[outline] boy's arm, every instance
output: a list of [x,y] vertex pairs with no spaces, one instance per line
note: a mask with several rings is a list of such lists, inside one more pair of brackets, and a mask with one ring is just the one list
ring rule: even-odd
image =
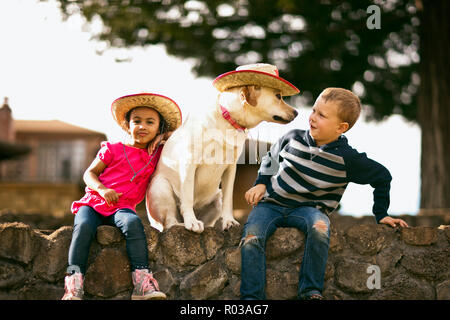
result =
[[390,186],[392,178],[389,170],[379,163],[367,157],[366,153],[359,153],[355,150],[346,159],[347,174],[350,182],[361,184],[369,184],[374,188],[373,195],[373,199],[374,203],[372,209],[374,216],[378,224],[384,218],[388,216],[387,210],[388,210],[390,202]]
[[263,184],[267,186],[270,182],[271,177],[278,172],[279,166],[279,154],[283,147],[285,146],[289,139],[290,133],[288,133],[280,138],[276,143],[272,145],[270,149],[265,156],[263,156],[256,180],[254,186],[259,184]]

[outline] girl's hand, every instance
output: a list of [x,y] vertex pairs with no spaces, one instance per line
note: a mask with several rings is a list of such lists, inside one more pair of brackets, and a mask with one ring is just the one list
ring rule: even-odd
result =
[[405,221],[401,219],[397,219],[387,216],[380,220],[380,223],[386,224],[391,226],[392,227],[396,227],[398,223],[401,227],[409,227],[407,223]]
[[258,203],[263,197],[266,191],[266,186],[263,184],[257,184],[257,185],[248,190],[245,194],[245,198],[248,204],[253,205],[251,206],[256,206]]
[[163,145],[167,140],[169,138],[173,131],[169,131],[171,132],[165,132],[167,133],[157,135],[150,143],[148,147],[148,152],[150,155],[153,154],[153,153],[158,145],[159,144]]
[[117,193],[115,190],[106,188],[102,188],[98,190],[98,193],[104,198],[108,205],[109,206],[113,205],[114,204],[118,201],[120,196],[122,196],[123,193]]

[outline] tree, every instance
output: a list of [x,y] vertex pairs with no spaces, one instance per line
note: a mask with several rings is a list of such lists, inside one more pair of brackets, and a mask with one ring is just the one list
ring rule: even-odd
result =
[[169,54],[186,58],[194,58],[195,64],[193,69],[198,75],[214,77],[245,63],[266,62],[276,64],[285,78],[298,86],[302,92],[301,98],[310,104],[324,87],[333,86],[352,88],[360,97],[367,110],[367,119],[380,120],[392,114],[401,114],[408,120],[418,122],[422,129],[422,173],[421,208],[450,208],[450,171],[448,146],[450,121],[448,109],[449,73],[445,60],[448,55],[449,24],[446,18],[450,13],[450,2],[443,0],[398,0],[384,1],[354,0],[339,1],[331,0],[314,1],[300,0],[213,0],[209,1],[191,0],[60,0],[62,12],[68,15],[79,12],[90,21],[99,16],[105,26],[102,32],[95,35],[97,39],[106,41],[113,47],[145,46],[151,44],[164,44]]
[[450,2],[443,0],[437,1],[423,1],[423,9],[420,16],[421,21],[420,36],[421,41],[420,52],[421,60],[420,69],[421,83],[418,96],[418,115],[417,119],[422,131],[421,186],[421,208],[450,208],[450,113],[449,109],[450,99],[450,69],[447,64],[450,51],[450,45],[448,40],[450,35],[450,23],[447,18],[450,13]]

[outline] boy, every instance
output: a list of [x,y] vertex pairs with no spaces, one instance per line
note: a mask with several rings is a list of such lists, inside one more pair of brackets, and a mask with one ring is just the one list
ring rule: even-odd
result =
[[408,227],[405,221],[387,216],[391,176],[388,170],[380,164],[368,158],[365,153],[359,153],[348,145],[346,137],[341,135],[352,127],[359,117],[361,106],[359,98],[349,90],[338,88],[327,88],[320,94],[315,103],[309,119],[310,130],[293,130],[284,135],[270,150],[263,159],[254,186],[246,192],[245,197],[248,203],[254,206],[245,225],[241,245],[242,264],[241,281],[241,299],[265,299],[265,243],[278,227],[295,227],[305,233],[305,249],[300,274],[298,293],[299,299],[323,299],[322,294],[329,244],[329,214],[336,209],[348,183],[369,184],[374,188],[374,199],[373,212],[377,222],[394,226]]

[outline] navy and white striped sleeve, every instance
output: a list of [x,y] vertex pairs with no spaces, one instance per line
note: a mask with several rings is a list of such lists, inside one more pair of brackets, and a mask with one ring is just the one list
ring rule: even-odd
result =
[[270,149],[267,153],[262,159],[260,167],[258,171],[258,175],[254,185],[263,184],[267,186],[270,182],[271,177],[277,173],[279,168],[280,161],[279,157],[280,152],[289,140],[293,132],[289,132],[280,138],[276,143],[272,145]]

